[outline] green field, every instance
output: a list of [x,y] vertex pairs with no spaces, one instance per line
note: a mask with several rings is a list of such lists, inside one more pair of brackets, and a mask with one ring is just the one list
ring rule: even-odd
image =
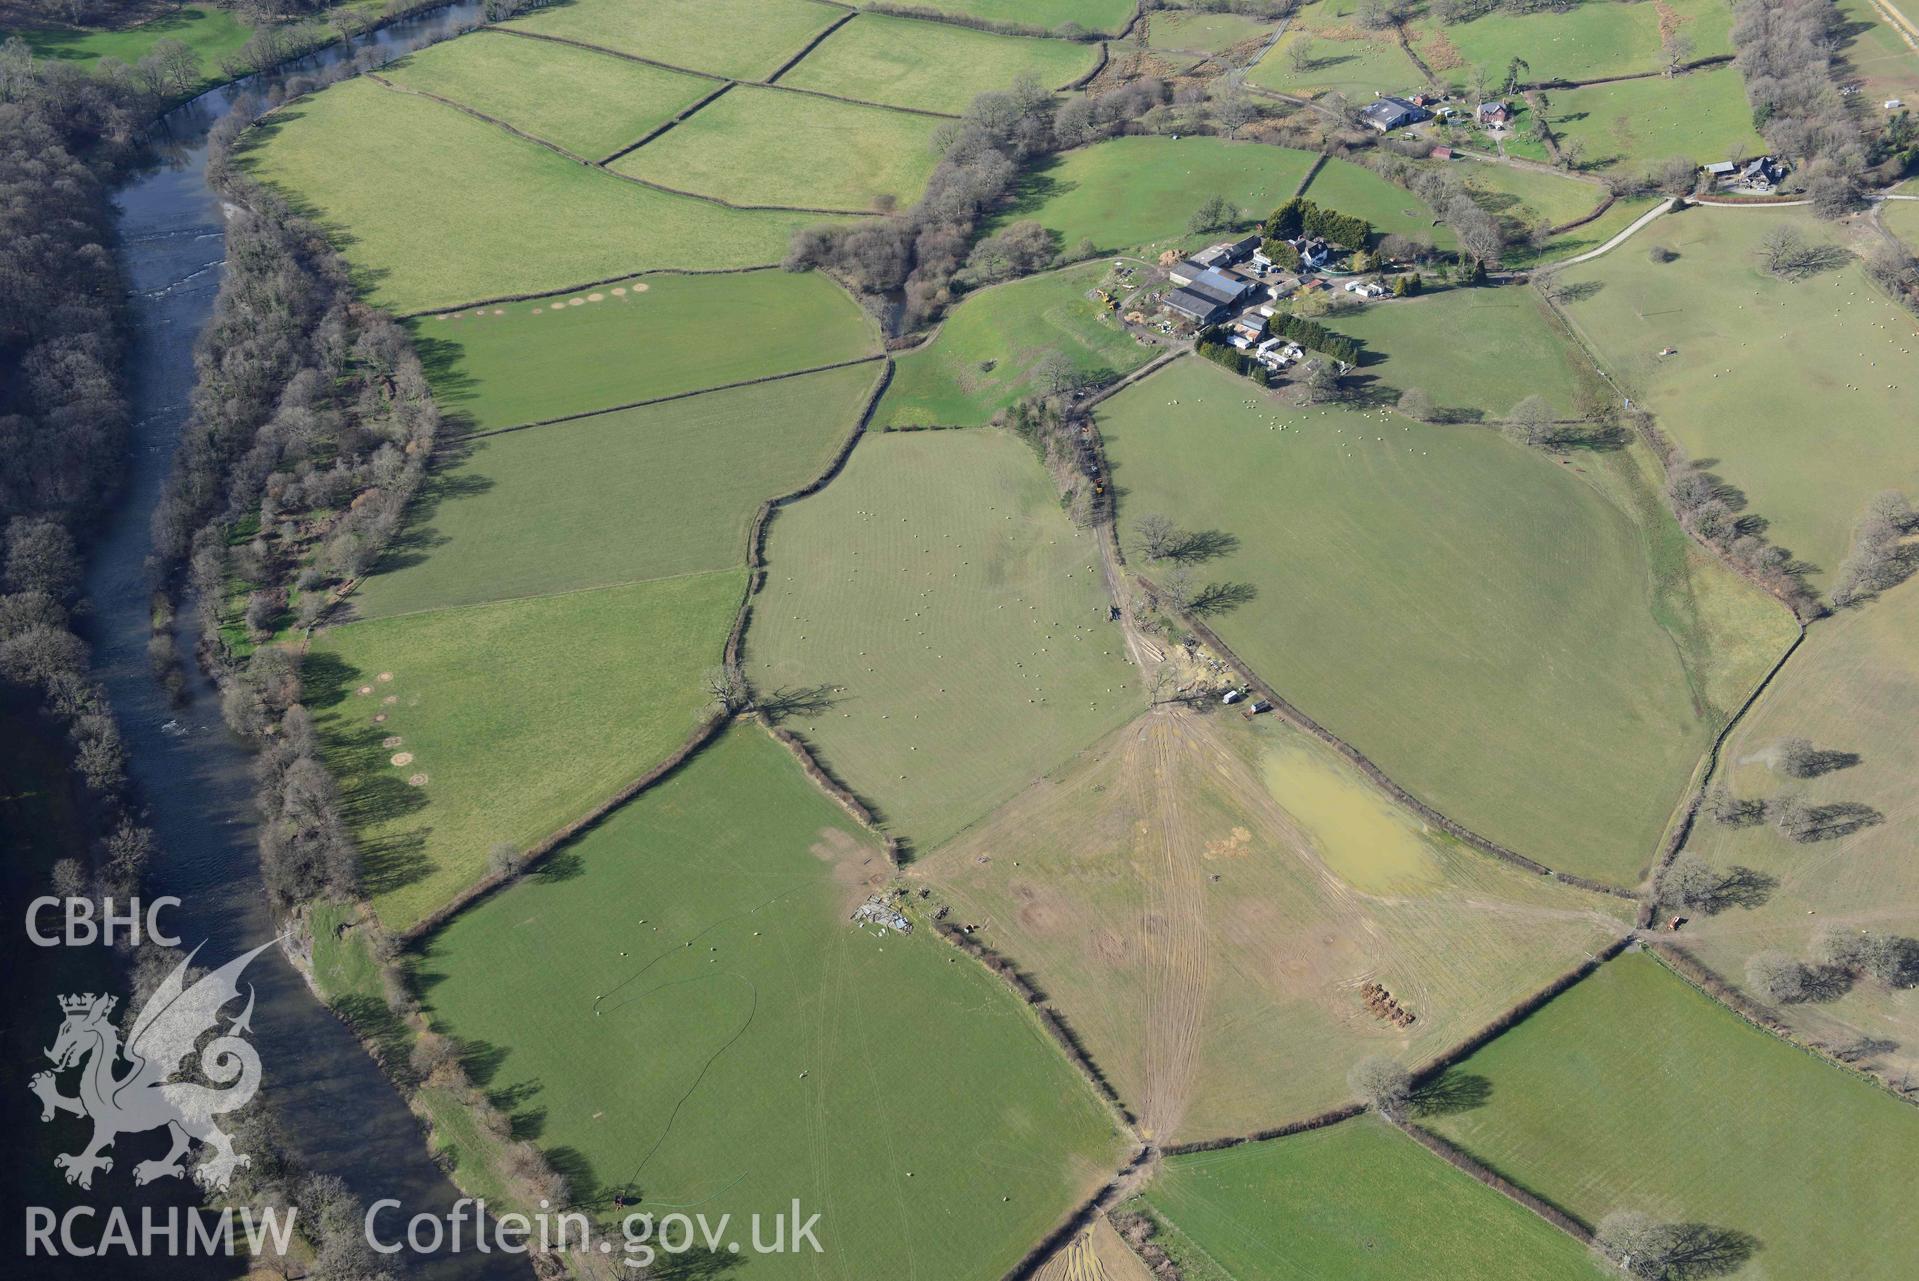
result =
[[743,86],[734,88],[652,142],[612,163],[614,171],[741,205],[861,211],[888,202],[904,207],[917,199],[938,158],[928,142],[937,121],[924,116],[765,88]]
[[[1720,646],[1674,621],[1701,609],[1701,596],[1739,595],[1732,582],[1693,585],[1683,564],[1656,583],[1648,565],[1673,530],[1670,518],[1615,504],[1607,492],[1633,490],[1632,454],[1590,454],[1562,461],[1473,427],[1421,427],[1396,416],[1336,408],[1301,410],[1261,398],[1251,383],[1198,360],[1178,363],[1102,404],[1100,418],[1119,495],[1122,535],[1145,513],[1163,513],[1187,528],[1217,528],[1241,540],[1237,549],[1202,568],[1203,578],[1250,583],[1258,596],[1212,624],[1264,680],[1376,761],[1396,781],[1459,822],[1553,867],[1628,885],[1640,879],[1712,733],[1777,652],[1742,635]],[[1733,616],[1757,621],[1780,646],[1790,631],[1749,588],[1752,605]]]
[[1881,106],[1887,99],[1900,98],[1910,108],[1919,96],[1919,52],[1901,38],[1897,30],[1883,21],[1871,0],[1834,0],[1843,20],[1838,29],[1840,37],[1837,51],[1845,69],[1860,82],[1865,114],[1875,117],[1890,115]]
[[340,83],[276,112],[247,134],[242,163],[329,230],[374,303],[401,313],[454,307],[474,299],[565,288],[584,282],[660,267],[735,267],[777,262],[794,228],[816,220],[810,215],[735,211],[654,191],[595,171],[444,105],[359,79]]
[[784,84],[890,105],[959,114],[978,93],[1008,88],[1020,75],[1030,75],[1049,88],[1061,87],[1091,70],[1097,57],[1097,46],[1034,38],[998,35],[957,26],[864,13],[837,30],[779,81]]
[[433,1022],[463,1041],[485,1082],[572,1174],[576,1198],[608,1213],[615,1188],[637,1189],[642,1213],[703,1206],[710,1219],[729,1211],[743,1240],[747,1215],[785,1213],[792,1198],[819,1215],[822,1251],[746,1257],[753,1277],[885,1276],[964,1281],[1000,1275],[1112,1171],[1122,1144],[1103,1108],[1001,981],[922,929],[879,937],[848,922],[847,913],[888,870],[882,851],[807,780],[791,756],[755,727],[742,726],[558,856],[554,868],[478,905],[435,935],[417,968]]
[[1741,76],[1733,67],[1722,67],[1691,72],[1673,79],[1655,77],[1576,89],[1550,91],[1548,117],[1560,140],[1577,139],[1585,148],[1579,162],[1583,168],[1643,172],[1673,157],[1686,157],[1700,164],[1758,154],[1765,146],[1753,127]]
[[[1919,255],[1919,199],[1888,200],[1881,206],[1880,215],[1884,225],[1914,253]],[[1901,189],[1901,194],[1919,196],[1919,184]]]
[[408,57],[380,73],[403,86],[444,97],[565,148],[586,159],[597,160],[628,145],[715,89],[713,81],[558,43],[515,39],[483,32],[471,38],[450,40]]
[[[1121,728],[914,868],[990,946],[1017,962],[1056,1003],[1152,1139],[1161,1143],[1247,1134],[1314,1114],[1349,1100],[1348,1068],[1368,1054],[1393,1054],[1411,1065],[1440,1055],[1626,929],[1633,904],[1533,876],[1436,836],[1325,746],[1283,721],[1162,709]],[[1370,1011],[1359,990],[1368,980],[1384,984],[1415,1020],[1403,1027]]]
[[1452,288],[1408,301],[1374,302],[1325,322],[1339,332],[1360,340],[1366,349],[1359,372],[1402,391],[1412,386],[1426,390],[1441,410],[1475,410],[1490,418],[1503,418],[1515,404],[1531,394],[1544,397],[1559,417],[1576,417],[1579,392],[1591,366],[1561,338],[1537,294],[1529,288]]
[[768,77],[844,11],[812,0],[652,0],[645,4],[624,0],[572,0],[533,11],[506,23],[509,28],[568,39],[712,75],[744,80]]
[[1169,9],[1154,11],[1148,18],[1148,46],[1156,50],[1216,54],[1245,41],[1269,36],[1275,23],[1236,13]]
[[1609,194],[1604,186],[1577,180],[1559,173],[1501,164],[1466,161],[1454,163],[1452,169],[1480,205],[1496,215],[1529,228],[1542,222],[1558,226],[1590,214]]
[[856,358],[878,350],[873,321],[847,294],[823,274],[765,271],[742,274],[653,275],[579,293],[422,318],[412,326],[442,411],[463,427],[487,430],[637,402]]
[[828,489],[781,511],[768,532],[766,586],[754,600],[745,665],[760,688],[832,686],[837,702],[793,725],[817,743],[828,765],[877,808],[893,832],[928,850],[1138,711],[1143,702],[1116,628],[1107,623],[1095,536],[1074,528],[1062,512],[1051,481],[1030,449],[1005,433],[989,432],[869,435]]
[[1444,25],[1430,19],[1420,25],[1415,38],[1424,43],[1440,31],[1459,61],[1452,74],[1456,83],[1465,83],[1470,68],[1481,67],[1501,78],[1513,57],[1524,59],[1531,67],[1522,77],[1529,82],[1556,80],[1581,81],[1664,69],[1660,8],[1680,20],[1679,29],[1693,41],[1695,58],[1730,54],[1731,7],[1725,0],[1584,0],[1569,9],[1527,12],[1492,11],[1470,21]]
[[1156,1240],[1178,1260],[1188,1281],[1218,1277],[1246,1281],[1295,1281],[1300,1278],[1337,1277],[1345,1281],[1396,1281],[1413,1276],[1438,1281],[1480,1277],[1525,1278],[1529,1281],[1598,1281],[1603,1274],[1576,1240],[1441,1160],[1374,1118],[1366,1117],[1279,1140],[1169,1157],[1140,1202],[1162,1225]]
[[141,24],[117,30],[29,29],[16,32],[0,32],[0,39],[12,34],[22,37],[36,58],[76,63],[90,69],[103,58],[113,58],[132,65],[163,40],[175,40],[185,44],[199,55],[201,73],[209,82],[222,78],[220,63],[240,50],[252,33],[227,10],[209,5],[183,8]]
[[[1788,222],[1816,241],[1830,234],[1796,210],[1698,208],[1651,224],[1628,245],[1590,263],[1564,269],[1562,280],[1598,291],[1565,307],[1568,318],[1637,402],[1656,414],[1662,427],[1694,458],[1713,459],[1713,471],[1745,494],[1751,512],[1769,522],[1766,537],[1817,568],[1811,579],[1824,586],[1849,547],[1853,524],[1872,495],[1887,488],[1919,488],[1919,454],[1911,435],[1913,389],[1919,386],[1919,325],[1872,286],[1855,262],[1793,283],[1765,273],[1757,252],[1770,230]],[[1678,261],[1656,265],[1647,255],[1652,244],[1677,250]]]
[[1116,35],[1126,26],[1134,11],[1134,0],[899,0],[894,7],[969,17],[1026,28],[1054,31],[1072,25],[1091,32]]
[[[1287,34],[1255,64],[1248,77],[1251,84],[1309,98],[1329,91],[1340,93],[1360,106],[1378,93],[1408,93],[1425,87],[1424,77],[1390,30],[1370,31],[1359,26],[1356,16],[1361,0],[1317,0],[1301,7],[1288,24]],[[1307,45],[1307,62],[1299,69],[1294,68],[1295,48]]]
[[1056,233],[1068,248],[1088,238],[1101,252],[1135,248],[1164,248],[1172,241],[1201,240],[1186,233],[1187,220],[1212,195],[1219,193],[1240,206],[1249,223],[1263,218],[1292,195],[1313,160],[1307,152],[1208,137],[1124,137],[1067,152],[1023,180],[1019,196],[995,226],[1026,219],[1036,220]]
[[360,846],[362,884],[389,930],[407,927],[480,878],[496,842],[526,848],[612,796],[687,739],[708,702],[699,675],[716,661],[743,594],[744,572],[728,571],[352,623],[317,635],[303,666],[303,685]]
[[1887,1176],[1919,1162],[1919,1111],[1750,1026],[1643,955],[1628,955],[1612,962],[1459,1066],[1455,1078],[1489,1090],[1484,1104],[1425,1123],[1515,1181],[1591,1223],[1615,1209],[1638,1209],[1666,1222],[1694,1222],[1756,1238],[1750,1262],[1735,1275],[1751,1278],[1836,1276],[1891,1281],[1919,1272],[1919,1242],[1909,1230],[1910,1196],[1902,1178]]
[[851,432],[880,367],[864,364],[489,437],[466,443],[439,463],[379,572],[363,583],[353,597],[359,615],[373,617],[698,573],[744,564],[747,528],[762,501],[799,488],[822,473]]
[[1317,172],[1305,194],[1318,205],[1369,220],[1379,235],[1394,234],[1449,250],[1455,246],[1457,240],[1450,228],[1439,224],[1432,212],[1417,196],[1364,167],[1345,160],[1331,159]]
[[[1729,980],[1742,984],[1747,959],[1773,947],[1807,960],[1814,936],[1824,929],[1865,929],[1912,936],[1919,893],[1919,866],[1911,856],[1910,832],[1919,815],[1919,797],[1911,785],[1919,767],[1911,726],[1919,715],[1919,655],[1911,641],[1919,624],[1919,590],[1910,584],[1888,591],[1881,599],[1822,621],[1728,741],[1719,778],[1741,797],[1768,797],[1792,788],[1814,805],[1865,804],[1879,812],[1880,820],[1832,839],[1804,844],[1790,842],[1768,825],[1740,828],[1701,822],[1688,847],[1717,867],[1748,866],[1779,882],[1763,906],[1705,917],[1687,926],[1688,945]],[[1919,1069],[1919,989],[1892,991],[1867,978],[1833,1001],[1778,1006],[1780,1016],[1799,1031],[1829,1045],[1847,1045],[1869,1036],[1891,1047],[1872,1057],[1896,1075]],[[1775,744],[1794,736],[1809,738],[1821,750],[1856,754],[1858,762],[1805,781],[1790,779],[1770,767]]]
[[1159,349],[1139,344],[1102,304],[1087,296],[1108,275],[1109,265],[1102,261],[988,288],[970,296],[948,314],[931,344],[897,357],[895,373],[874,419],[881,426],[924,425],[977,426],[1022,397],[1052,390],[1039,384],[1037,366],[1051,352],[1063,353],[1086,380],[1104,382],[1146,363]]

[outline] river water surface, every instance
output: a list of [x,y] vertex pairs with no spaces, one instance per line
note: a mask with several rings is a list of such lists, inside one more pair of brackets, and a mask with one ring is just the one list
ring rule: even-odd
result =
[[[148,878],[149,895],[176,895],[184,902],[169,925],[188,947],[205,940],[201,960],[218,964],[275,936],[259,874],[247,748],[221,725],[215,693],[200,672],[191,672],[192,703],[176,712],[150,674],[147,660],[149,523],[187,415],[195,341],[208,321],[223,272],[223,204],[205,181],[208,131],[246,91],[265,92],[288,77],[339,62],[348,54],[338,45],[289,66],[203,95],[169,113],[155,126],[156,163],[117,192],[121,261],[131,291],[128,384],[135,418],[123,497],[94,550],[87,588],[95,609],[89,627],[98,674],[109,690],[127,740],[132,771],[162,845]],[[252,963],[246,977],[257,989],[252,1032],[263,1063],[263,1089],[279,1110],[290,1146],[311,1169],[340,1175],[364,1201],[397,1197],[405,1213],[445,1213],[460,1195],[427,1154],[419,1127],[400,1095],[344,1025],[318,1001],[276,948]],[[400,52],[432,42],[473,21],[482,6],[469,0],[361,37],[353,50],[376,46]],[[420,1272],[435,1278],[531,1277],[525,1258],[470,1253],[421,1261]],[[199,1275],[182,1260],[178,1277]],[[192,653],[191,636],[181,636],[183,652]]]

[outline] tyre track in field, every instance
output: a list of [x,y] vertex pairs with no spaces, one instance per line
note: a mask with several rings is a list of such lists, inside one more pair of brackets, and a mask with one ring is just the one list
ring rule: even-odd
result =
[[1129,746],[1126,771],[1133,804],[1149,847],[1140,852],[1146,875],[1146,892],[1140,927],[1150,968],[1146,1012],[1144,1077],[1140,1102],[1141,1130],[1150,1138],[1174,1132],[1182,1121],[1194,1088],[1211,968],[1206,902],[1195,839],[1187,829],[1175,776],[1183,750],[1192,746],[1171,715],[1149,715]]

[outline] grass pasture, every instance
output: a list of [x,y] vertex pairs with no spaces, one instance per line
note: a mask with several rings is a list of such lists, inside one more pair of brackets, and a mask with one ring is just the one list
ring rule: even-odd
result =
[[380,73],[400,85],[455,101],[594,161],[623,148],[714,89],[710,80],[555,42],[522,40],[483,30],[469,38],[447,41],[410,56]]
[[[1682,577],[1655,590],[1650,544],[1672,533],[1669,522],[1642,531],[1643,513],[1608,496],[1631,485],[1627,453],[1558,460],[1472,426],[1417,427],[1394,415],[1335,408],[1303,410],[1262,398],[1250,383],[1199,360],[1179,362],[1103,403],[1099,415],[1119,495],[1122,536],[1145,513],[1163,513],[1185,528],[1218,528],[1240,542],[1200,571],[1201,578],[1249,583],[1256,596],[1212,625],[1262,677],[1428,803],[1483,834],[1559,869],[1629,885],[1641,877],[1704,749],[1736,697],[1760,677],[1771,655],[1736,645],[1679,645],[1673,612],[1695,610],[1701,591]],[[1710,591],[1739,592],[1730,579]]]
[[1449,46],[1447,61],[1456,82],[1465,83],[1473,67],[1483,67],[1500,78],[1514,57],[1525,59],[1532,68],[1522,76],[1529,82],[1560,80],[1575,82],[1661,70],[1667,62],[1662,51],[1662,24],[1669,14],[1694,44],[1693,59],[1730,54],[1731,7],[1723,0],[1584,0],[1566,10],[1528,12],[1491,11],[1470,21],[1446,25],[1429,18],[1417,27],[1414,38],[1429,52]]
[[1023,180],[1016,203],[995,225],[1032,218],[1056,233],[1065,247],[1088,239],[1102,252],[1129,249],[1163,249],[1171,243],[1202,240],[1187,233],[1186,222],[1211,194],[1219,194],[1239,205],[1249,223],[1263,218],[1292,195],[1313,161],[1307,152],[1209,137],[1181,138],[1137,136],[1114,139],[1067,152]]
[[463,442],[437,465],[388,556],[352,597],[359,616],[374,617],[702,573],[744,564],[747,528],[762,501],[801,487],[821,473],[850,434],[880,368],[868,363]]
[[[279,110],[247,134],[241,163],[328,229],[374,303],[401,313],[450,308],[481,298],[563,289],[582,282],[660,267],[738,267],[778,262],[793,230],[815,219],[812,215],[732,210],[647,189],[579,164],[439,103],[358,79],[337,84]],[[364,146],[370,136],[383,139],[379,147]]]
[[768,531],[766,584],[754,600],[744,664],[760,689],[831,686],[832,705],[792,722],[854,791],[874,804],[892,831],[927,851],[1140,710],[1144,700],[1110,623],[1094,534],[1074,529],[1061,510],[1051,481],[1031,450],[1008,434],[992,431],[868,435],[827,489],[781,510]]
[[1158,51],[1215,54],[1248,41],[1269,36],[1275,23],[1252,16],[1232,13],[1166,9],[1155,11],[1148,16],[1148,47]]
[[534,10],[504,24],[510,29],[566,39],[715,76],[751,81],[768,77],[844,11],[812,0],[623,0],[569,0],[565,3]]
[[864,211],[889,200],[902,208],[916,200],[937,160],[929,141],[936,120],[903,112],[750,86],[736,86],[679,125],[611,164],[614,171],[740,205]]
[[1644,172],[1673,157],[1687,157],[1700,165],[1725,159],[1730,155],[1751,156],[1764,150],[1764,143],[1754,129],[1740,73],[1729,65],[1690,72],[1675,78],[1653,77],[1548,93],[1550,125],[1563,141],[1576,138],[1585,148],[1580,162],[1584,168]]
[[1478,204],[1500,218],[1511,219],[1529,228],[1543,222],[1557,226],[1589,215],[1606,198],[1607,188],[1558,173],[1469,160],[1453,162],[1454,169]]
[[185,7],[134,26],[115,29],[85,30],[53,27],[0,32],[0,39],[15,34],[24,40],[35,58],[68,62],[92,69],[102,58],[113,58],[130,65],[137,62],[162,40],[175,40],[185,44],[198,55],[202,75],[209,82],[221,77],[220,62],[238,53],[252,33],[228,10],[208,4]]
[[[1194,1141],[1268,1128],[1347,1101],[1346,1070],[1369,1053],[1402,1054],[1409,1063],[1437,1054],[1622,931],[1632,905],[1530,875],[1435,837],[1318,742],[1271,717],[1252,727],[1236,716],[1163,711],[1135,720],[914,868],[988,944],[1016,962],[1048,993],[1156,1142]],[[1369,1012],[1358,989],[1368,979],[1383,983],[1416,1019],[1403,1029]]]
[[[1248,73],[1249,83],[1298,96],[1312,97],[1335,91],[1356,102],[1373,98],[1377,94],[1405,94],[1425,87],[1425,78],[1390,30],[1371,31],[1361,27],[1357,19],[1359,0],[1316,0],[1301,7],[1288,24],[1287,32]],[[1294,62],[1299,45],[1306,46],[1305,63],[1296,68]]]
[[[805,778],[794,759],[756,727],[742,725],[557,857],[551,869],[477,905],[433,936],[417,968],[432,1021],[463,1041],[481,1079],[565,1170],[587,1206],[613,1214],[724,1204],[742,1241],[747,1215],[784,1213],[793,1197],[820,1216],[821,1254],[746,1255],[754,1277],[885,1276],[957,1281],[1003,1274],[1120,1160],[1120,1140],[1103,1108],[1001,981],[924,930],[880,937],[849,922],[848,912],[887,871],[883,851]],[[609,1196],[625,1186],[640,1204],[614,1212]]]
[[[1904,199],[1900,200],[1887,200],[1880,208],[1880,216],[1884,225],[1914,253],[1919,253],[1919,199]],[[1900,190],[1900,194],[1919,196],[1919,185],[1910,185]]]
[[1365,348],[1359,373],[1402,391],[1414,386],[1426,390],[1440,408],[1466,416],[1475,411],[1489,418],[1502,418],[1519,401],[1530,395],[1542,395],[1560,417],[1575,417],[1583,373],[1590,379],[1590,365],[1567,347],[1535,291],[1523,288],[1464,288],[1439,291],[1408,301],[1376,302],[1326,321],[1333,329],[1360,340]]
[[889,105],[960,114],[978,93],[1008,88],[1018,76],[1028,73],[1048,88],[1059,88],[1090,71],[1098,55],[1096,46],[1061,41],[996,34],[953,25],[864,13],[838,29],[781,78],[780,83]]
[[1037,365],[1048,352],[1062,352],[1085,379],[1104,382],[1146,363],[1158,349],[1141,346],[1101,304],[1086,295],[1104,280],[1110,268],[1104,260],[984,289],[966,298],[948,314],[932,344],[896,358],[895,373],[874,419],[881,426],[929,425],[978,426],[1022,397],[1047,390],[1037,382]]
[[[1744,494],[1749,512],[1768,521],[1767,537],[1816,568],[1811,581],[1825,586],[1849,547],[1852,527],[1871,495],[1888,488],[1919,489],[1919,454],[1911,435],[1912,397],[1919,384],[1919,324],[1873,288],[1855,261],[1835,255],[1836,268],[1793,282],[1766,273],[1757,257],[1762,239],[1774,228],[1789,222],[1817,242],[1830,234],[1797,210],[1699,208],[1656,221],[1618,251],[1566,270],[1562,279],[1595,293],[1566,305],[1566,315],[1605,365],[1693,458],[1714,459],[1713,471]],[[1647,251],[1657,244],[1677,251],[1677,261],[1654,264]]]
[[1172,1254],[1192,1281],[1229,1277],[1237,1281],[1290,1281],[1310,1277],[1337,1277],[1345,1281],[1399,1281],[1403,1278],[1460,1279],[1474,1277],[1525,1278],[1529,1281],[1600,1281],[1605,1275],[1576,1240],[1439,1159],[1370,1115],[1287,1138],[1221,1150],[1171,1156],[1139,1202],[1161,1224],[1156,1240]]
[[1054,32],[1071,27],[1099,34],[1116,35],[1127,25],[1135,9],[1134,0],[911,0],[899,6],[1039,31]]
[[[1813,938],[1824,929],[1866,929],[1911,936],[1919,910],[1919,867],[1910,856],[1910,833],[1919,811],[1911,780],[1919,774],[1919,758],[1910,729],[1919,711],[1919,659],[1911,642],[1919,623],[1919,589],[1909,583],[1866,605],[1821,622],[1726,744],[1720,778],[1740,797],[1766,797],[1795,789],[1814,805],[1867,804],[1880,815],[1878,820],[1826,840],[1796,845],[1768,826],[1737,828],[1702,822],[1695,830],[1688,847],[1718,867],[1748,866],[1778,882],[1764,905],[1700,918],[1686,927],[1687,945],[1730,981],[1742,985],[1747,959],[1773,947],[1808,959]],[[1871,1058],[1895,1074],[1919,1070],[1919,990],[1890,991],[1868,978],[1831,1000],[1776,1007],[1783,1020],[1809,1037],[1836,1046],[1871,1037],[1891,1047]],[[1783,777],[1770,766],[1775,745],[1791,736],[1807,737],[1823,750],[1854,754],[1856,761],[1804,782]]]
[[1899,98],[1910,108],[1919,97],[1919,54],[1894,28],[1882,19],[1872,0],[1835,0],[1842,19],[1838,52],[1844,67],[1860,82],[1865,114],[1871,118],[1888,116],[1881,105],[1888,99]]
[[1754,1239],[1749,1263],[1726,1274],[1749,1278],[1842,1276],[1891,1281],[1919,1271],[1919,1243],[1909,1230],[1910,1202],[1900,1179],[1885,1177],[1919,1160],[1919,1111],[1796,1048],[1754,1028],[1644,955],[1617,958],[1454,1069],[1455,1092],[1484,1102],[1423,1122],[1511,1179],[1590,1223],[1619,1208],[1640,1209],[1663,1221],[1694,1222]]
[[821,273],[767,272],[689,276],[663,273],[576,293],[420,318],[412,326],[442,411],[463,428],[489,430],[621,405],[857,358],[879,349],[872,320],[846,293]]
[[303,664],[304,689],[360,845],[362,882],[383,922],[393,931],[408,927],[481,877],[496,842],[525,848],[581,816],[661,760],[688,737],[710,700],[700,687],[700,673],[717,661],[743,593],[744,571],[728,571],[357,622],[318,634]]
[[1431,210],[1417,196],[1358,164],[1337,158],[1328,160],[1315,176],[1304,195],[1321,206],[1369,220],[1378,234],[1396,234],[1450,251],[1457,243],[1450,228],[1438,224]]

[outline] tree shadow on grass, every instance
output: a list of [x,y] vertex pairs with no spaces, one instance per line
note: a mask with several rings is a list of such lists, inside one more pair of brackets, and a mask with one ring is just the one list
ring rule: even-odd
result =
[[1759,1239],[1743,1231],[1699,1223],[1683,1223],[1670,1226],[1673,1237],[1670,1260],[1664,1275],[1670,1281],[1688,1281],[1729,1275],[1741,1269],[1759,1249]]
[[1493,1082],[1488,1078],[1477,1074],[1448,1069],[1413,1092],[1412,1101],[1413,1109],[1420,1117],[1436,1117],[1466,1112],[1486,1105],[1493,1093]]

